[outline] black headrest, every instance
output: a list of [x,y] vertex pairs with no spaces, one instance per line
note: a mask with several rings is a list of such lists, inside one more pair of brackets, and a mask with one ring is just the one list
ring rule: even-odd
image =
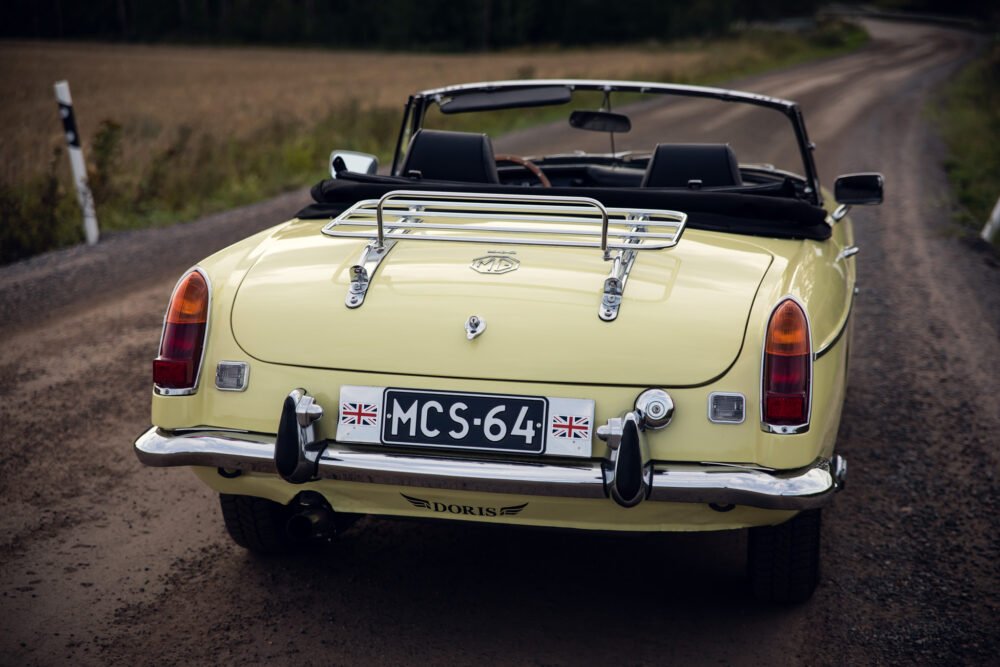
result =
[[736,157],[728,144],[658,144],[650,160],[641,187],[692,187],[692,181],[700,181],[700,187],[737,186],[742,184]]
[[482,183],[499,183],[492,145],[488,136],[484,134],[421,129],[413,135],[401,174],[407,177],[418,171],[422,179]]

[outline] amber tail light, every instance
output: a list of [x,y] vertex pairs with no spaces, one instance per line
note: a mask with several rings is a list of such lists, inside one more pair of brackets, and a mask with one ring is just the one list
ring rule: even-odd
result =
[[762,420],[764,424],[775,427],[780,433],[786,427],[806,426],[809,421],[811,378],[811,344],[807,318],[801,306],[792,299],[786,299],[775,308],[768,324],[764,351],[762,389]]
[[153,378],[155,387],[168,393],[185,393],[184,390],[194,390],[197,385],[206,335],[209,306],[209,287],[206,277],[198,270],[192,270],[179,281],[172,294],[165,318],[158,357],[153,361]]

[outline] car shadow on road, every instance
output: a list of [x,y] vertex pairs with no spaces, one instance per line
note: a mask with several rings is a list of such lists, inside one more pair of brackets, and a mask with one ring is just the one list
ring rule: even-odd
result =
[[272,558],[233,555],[216,563],[231,586],[247,627],[260,622],[259,611],[268,609],[276,630],[295,628],[295,652],[337,645],[339,655],[364,659],[505,662],[512,647],[537,661],[621,659],[622,649],[637,662],[659,661],[667,651],[678,659],[725,655],[730,648],[750,646],[795,609],[762,607],[750,598],[744,578],[745,533],[737,532],[695,534],[637,534],[539,530],[464,523],[433,523],[366,518],[330,545],[290,557]]

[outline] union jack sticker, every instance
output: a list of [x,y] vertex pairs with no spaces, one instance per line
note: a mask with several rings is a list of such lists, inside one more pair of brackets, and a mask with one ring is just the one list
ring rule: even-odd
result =
[[357,425],[376,426],[378,415],[378,407],[376,404],[356,402],[346,402],[341,404],[340,419],[340,423],[347,425]]
[[589,417],[583,417],[570,415],[564,416],[557,415],[553,417],[551,424],[551,435],[555,437],[575,439],[590,439],[591,421]]

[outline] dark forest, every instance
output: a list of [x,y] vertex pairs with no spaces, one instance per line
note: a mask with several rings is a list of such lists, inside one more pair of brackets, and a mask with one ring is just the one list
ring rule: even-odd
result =
[[[822,0],[587,0],[566,1],[508,0],[292,0],[281,2],[262,0],[92,0],[86,3],[69,0],[6,0],[0,7],[0,37],[113,40],[117,41],[248,44],[306,44],[334,48],[435,51],[465,51],[509,48],[530,45],[577,46],[591,44],[620,44],[632,41],[662,41],[722,34],[741,22],[808,16],[829,3]],[[879,3],[886,7],[988,18],[990,4],[969,0],[889,0]]]

